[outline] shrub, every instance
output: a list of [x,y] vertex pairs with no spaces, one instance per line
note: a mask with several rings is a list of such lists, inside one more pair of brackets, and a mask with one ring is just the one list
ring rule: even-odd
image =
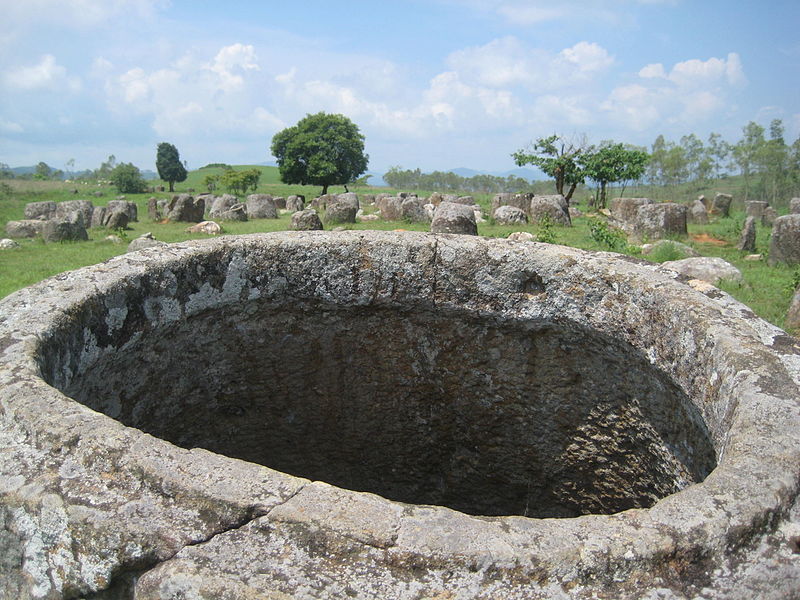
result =
[[591,239],[606,249],[617,252],[622,252],[627,246],[627,239],[625,234],[620,230],[610,227],[606,222],[599,219],[594,219],[589,226]]
[[112,183],[120,193],[142,193],[147,190],[147,185],[138,168],[131,163],[121,163],[112,170],[110,178]]

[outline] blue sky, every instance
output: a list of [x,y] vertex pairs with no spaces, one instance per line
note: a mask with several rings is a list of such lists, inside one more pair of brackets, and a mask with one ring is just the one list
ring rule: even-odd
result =
[[192,169],[214,161],[236,164],[268,162],[271,136],[309,113],[321,111],[347,114],[364,132],[372,171],[384,172],[391,165],[427,170],[462,167],[498,171],[514,168],[510,154],[536,138],[554,133],[588,136],[590,143],[608,139],[649,146],[659,133],[674,141],[691,132],[705,139],[713,131],[734,142],[747,122],[782,118],[790,144],[800,133],[800,1],[739,2],[672,0],[496,0],[237,2],[157,0],[0,0],[5,19],[0,25],[0,161],[17,167],[44,161],[58,169],[74,158],[76,169],[95,168],[110,154],[145,169],[154,169],[156,145],[163,140],[175,144]]

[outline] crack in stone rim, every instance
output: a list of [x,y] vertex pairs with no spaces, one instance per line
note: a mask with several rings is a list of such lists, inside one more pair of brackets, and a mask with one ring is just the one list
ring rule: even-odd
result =
[[[501,535],[508,538],[520,553],[542,553],[537,541],[551,535],[583,535],[612,554],[617,551],[609,541],[619,535],[643,539],[655,532],[669,537],[685,549],[727,546],[736,542],[738,536],[746,536],[745,527],[781,510],[781,500],[797,496],[797,470],[789,465],[800,453],[797,444],[774,448],[770,440],[740,424],[732,427],[731,438],[743,447],[721,457],[717,467],[704,481],[663,499],[650,509],[635,509],[613,515],[590,515],[569,519],[529,519],[522,517],[463,518],[488,523]],[[145,277],[155,268],[168,269],[187,256],[222,249],[228,252],[246,251],[249,246],[291,244],[403,244],[407,241],[434,246],[433,260],[440,261],[445,245],[485,250],[583,259],[582,268],[594,267],[599,274],[604,271],[603,261],[620,262],[612,257],[594,255],[569,248],[533,244],[523,249],[511,242],[466,238],[461,236],[404,234],[399,242],[396,234],[351,232],[323,233],[265,234],[179,244],[113,259],[96,267],[90,267],[46,281],[0,302],[0,314],[8,315],[0,326],[0,338],[7,346],[0,358],[0,384],[25,383],[33,394],[53,389],[38,379],[41,375],[33,355],[54,323],[52,318],[36,321],[36,330],[21,334],[14,326],[18,311],[32,317],[42,306],[33,307],[30,302],[47,295],[55,318],[61,314],[65,290],[83,285],[82,300],[109,289],[119,281],[120,267],[132,267],[137,277]],[[714,301],[667,277],[628,262],[614,267],[623,280],[630,283],[643,268],[659,280],[658,293],[667,298],[693,300],[695,309],[709,318],[715,336],[726,335],[728,318]],[[724,354],[737,359],[770,358],[776,366],[790,361],[796,370],[798,357],[783,355],[775,359],[776,353],[754,343],[759,337],[754,331],[747,343],[723,349]],[[754,375],[737,390],[740,406],[748,406],[758,415],[760,404],[771,400],[759,387],[760,376]],[[786,413],[770,424],[774,430],[790,431],[799,424],[796,397],[771,399],[785,404]],[[701,531],[691,522],[678,524],[676,514],[700,514],[704,523],[712,526],[704,540],[696,537]],[[90,428],[92,419],[106,419],[122,429],[126,426],[85,408],[90,417],[85,425]],[[435,287],[430,299],[438,307],[449,300],[438,295]],[[783,381],[797,389],[797,381],[788,374],[782,374]],[[422,507],[434,515],[449,508]],[[505,535],[509,529],[526,532],[509,538]],[[441,278],[443,271],[434,264],[434,278]],[[737,323],[736,336],[749,331]],[[381,498],[388,508],[398,504]],[[453,550],[454,554],[469,553],[468,549]],[[572,556],[574,562],[581,563],[584,559]],[[403,517],[397,530],[402,534]],[[416,548],[423,554],[431,549]],[[621,556],[611,556],[611,560],[621,560]],[[776,336],[784,332],[774,328]],[[64,402],[74,401],[62,395]],[[569,559],[567,553],[558,560]]]

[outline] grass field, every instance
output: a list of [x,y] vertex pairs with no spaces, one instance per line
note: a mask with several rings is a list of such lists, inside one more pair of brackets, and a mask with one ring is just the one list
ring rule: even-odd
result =
[[[103,229],[89,229],[89,242],[46,244],[40,239],[19,240],[20,248],[0,251],[0,297],[52,275],[102,261],[125,252],[128,241],[150,231],[159,240],[170,242],[204,238],[202,234],[186,234],[187,223],[154,223],[148,220],[146,206],[148,197],[168,198],[171,193],[128,194],[127,199],[136,202],[139,209],[139,222],[131,223],[129,230],[122,232],[123,244],[115,244],[104,239],[113,232]],[[702,255],[720,257],[738,267],[744,276],[744,284],[723,283],[720,287],[753,309],[754,313],[782,328],[796,278],[795,269],[785,266],[768,267],[764,261],[750,262],[735,247],[744,217],[740,207],[730,218],[721,219],[706,226],[690,225],[688,243]],[[102,206],[117,196],[115,188],[91,185],[9,180],[12,191],[0,196],[0,226],[5,227],[6,221],[24,219],[24,207],[29,202],[48,200],[91,199],[96,206]],[[592,217],[586,216],[573,219],[573,228],[553,227],[556,243],[590,250],[608,250],[590,237],[589,227]],[[258,192],[281,196],[300,193],[309,199],[319,194],[319,186],[291,186],[280,183],[276,167],[236,166],[236,168],[257,168],[263,172]],[[283,215],[278,219],[254,220],[242,223],[223,223],[226,235],[289,230],[290,215]],[[493,237],[505,237],[513,231],[539,232],[536,226],[501,226],[489,222],[479,224],[479,235]],[[427,231],[428,225],[377,221],[348,225],[347,229],[397,229]],[[175,185],[176,193],[193,189],[200,193],[204,175],[222,172],[221,167],[192,171],[186,181]],[[759,228],[757,238],[758,252],[767,255],[770,229]],[[492,196],[485,194],[471,194],[487,213]],[[384,188],[354,188],[349,189],[360,194],[397,191]],[[587,190],[581,190],[574,197],[584,203],[578,207],[586,211]],[[627,188],[625,196],[645,195],[648,189]],[[627,254],[640,255],[640,249],[634,246],[623,249]],[[698,196],[696,190],[677,190],[690,198]],[[329,188],[329,193],[344,192],[343,185]],[[552,193],[541,183],[536,191]],[[425,190],[404,190],[417,192],[421,196],[429,195]],[[735,191],[730,187],[720,186],[719,191]],[[672,258],[642,256],[651,260]],[[713,196],[714,188],[701,193]],[[104,193],[102,197],[92,196],[97,191]],[[656,194],[650,193],[647,197],[657,198]]]

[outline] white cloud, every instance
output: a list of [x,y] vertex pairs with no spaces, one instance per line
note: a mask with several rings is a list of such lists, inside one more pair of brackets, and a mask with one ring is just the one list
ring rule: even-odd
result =
[[62,90],[77,91],[80,87],[80,81],[76,78],[68,77],[66,69],[57,63],[55,57],[50,54],[44,54],[38,63],[32,66],[23,66],[10,69],[3,78],[6,87],[16,90],[26,91],[47,90]]
[[663,64],[659,63],[649,64],[644,67],[638,72],[638,76],[642,78],[649,79],[666,79],[667,75],[664,69]]
[[613,59],[604,48],[597,44],[582,41],[555,54],[541,49],[528,46],[515,37],[509,36],[494,40],[482,46],[468,48],[454,52],[447,58],[447,64],[467,82],[475,85],[499,88],[508,88],[520,85],[535,91],[561,89],[580,82],[585,82],[613,65]]
[[254,46],[237,43],[223,48],[217,53],[214,59],[206,68],[218,76],[222,87],[227,89],[241,87],[244,83],[244,73],[248,71],[260,71],[256,58]]
[[5,120],[0,118],[0,132],[7,133],[23,133],[24,129],[21,125],[15,122]]
[[3,16],[7,26],[39,25],[43,22],[54,22],[64,26],[84,29],[97,26],[117,17],[132,18],[149,18],[170,4],[167,0],[26,0],[22,2],[11,2],[3,7]]

